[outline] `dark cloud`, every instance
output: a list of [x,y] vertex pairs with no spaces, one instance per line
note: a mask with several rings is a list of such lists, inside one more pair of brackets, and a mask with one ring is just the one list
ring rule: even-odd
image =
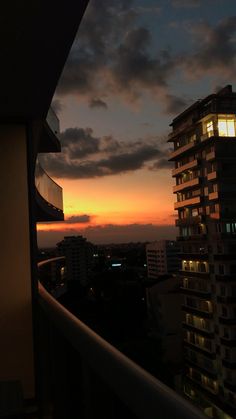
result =
[[100,99],[106,91],[106,96],[113,95],[119,96],[125,101],[131,103],[141,99],[144,92],[148,92],[158,98],[163,105],[168,98],[165,94],[169,93],[168,80],[174,72],[176,67],[176,61],[167,50],[157,52],[158,44],[151,50],[152,42],[150,31],[145,27],[140,27],[137,22],[137,17],[145,12],[160,13],[160,7],[144,7],[132,8],[132,1],[100,0],[102,1],[91,0],[79,30],[77,38],[73,46],[57,89],[57,94],[61,96],[69,94],[76,95],[77,97],[86,96],[91,107],[107,107],[106,103]]
[[195,53],[185,58],[184,63],[185,68],[190,75],[196,75],[194,76],[204,75],[207,73],[219,75],[227,77],[231,77],[235,78],[236,66],[235,57],[236,59],[236,45],[235,41],[236,31],[236,16],[232,16],[224,19],[217,26],[213,27],[207,23],[203,23],[191,29],[193,35],[194,35],[196,44],[194,49]]
[[62,149],[62,151],[67,158],[73,160],[86,157],[86,156],[99,152],[100,140],[93,136],[93,130],[90,128],[83,129],[81,128],[68,128],[62,133],[60,137]]
[[84,236],[90,241],[94,243],[101,244],[112,243],[139,242],[152,241],[164,239],[175,239],[177,232],[177,228],[173,225],[165,225],[143,224],[135,223],[137,224],[121,225],[114,225],[112,224],[99,226],[91,226],[79,229],[72,228],[59,231],[53,230],[48,231],[44,230],[38,231],[38,243],[39,247],[52,247],[65,236],[69,234],[74,235],[82,234]]
[[173,7],[180,8],[184,7],[185,8],[189,8],[198,7],[203,3],[202,0],[172,0],[171,3]]
[[166,94],[165,97],[164,104],[165,102],[165,112],[168,114],[173,114],[175,115],[179,113],[187,107],[188,103],[185,99],[181,98],[178,97],[170,94]]
[[93,178],[119,174],[137,170],[144,168],[148,162],[155,160],[161,160],[166,157],[166,152],[161,142],[159,138],[149,139],[144,140],[140,139],[132,142],[126,142],[118,141],[111,136],[99,138],[94,137],[91,129],[70,128],[61,134],[62,144],[62,153],[40,155],[40,159],[44,167],[50,175],[57,177],[74,179],[78,178]]
[[106,102],[98,98],[92,98],[89,102],[89,107],[92,108],[102,108],[107,109],[108,107]]
[[68,224],[77,224],[89,223],[91,220],[91,216],[86,214],[82,214],[84,215],[74,215],[66,218],[65,222]]
[[155,170],[166,169],[171,170],[169,169],[173,168],[173,163],[168,161],[168,156],[166,157],[164,157],[155,162],[150,168],[150,170]]

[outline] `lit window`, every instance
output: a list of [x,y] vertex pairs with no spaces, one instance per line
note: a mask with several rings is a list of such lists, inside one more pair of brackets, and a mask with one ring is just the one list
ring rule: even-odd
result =
[[234,137],[235,137],[235,124],[233,119],[220,119],[219,118],[218,123],[219,136]]
[[210,121],[206,123],[206,131],[208,135],[209,138],[213,133],[213,121]]

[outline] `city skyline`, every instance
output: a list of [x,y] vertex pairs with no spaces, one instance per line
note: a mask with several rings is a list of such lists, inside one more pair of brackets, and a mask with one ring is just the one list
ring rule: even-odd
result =
[[172,190],[173,182],[170,171],[172,165],[168,162],[169,146],[166,142],[170,123],[175,115],[197,100],[202,98],[226,84],[234,84],[235,72],[235,43],[236,21],[231,1],[217,1],[217,11],[212,2],[174,0],[166,2],[140,1],[118,2],[90,2],[56,92],[53,105],[60,119],[62,154],[42,156],[43,165],[49,174],[63,187],[65,222],[39,225],[39,246],[52,246],[65,235],[81,234],[96,243],[173,239],[176,235]]

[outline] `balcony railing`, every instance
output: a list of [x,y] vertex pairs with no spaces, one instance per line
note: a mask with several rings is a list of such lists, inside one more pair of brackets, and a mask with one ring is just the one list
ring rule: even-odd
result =
[[196,177],[196,178],[186,181],[180,184],[176,185],[173,187],[173,191],[174,193],[188,188],[192,188],[194,186],[199,185],[200,181],[199,177]]
[[187,170],[189,170],[197,166],[198,164],[198,160],[196,159],[194,160],[193,160],[183,165],[172,170],[172,175],[173,177]]
[[189,142],[189,143],[182,146],[181,146],[172,152],[171,152],[170,156],[170,160],[172,160],[178,156],[193,148],[196,144],[196,141],[192,141],[194,142]]
[[181,208],[186,206],[190,206],[198,204],[201,202],[201,197],[199,196],[195,196],[197,197],[192,197],[184,200],[182,201],[178,201],[174,203],[174,208],[176,209]]
[[[206,417],[191,404],[132,361],[94,332],[52,297],[39,282],[39,312],[42,319],[41,324],[42,339],[38,339],[42,346],[40,351],[42,367],[39,372],[41,401],[43,407],[53,410],[53,417],[68,418],[77,416],[81,418],[97,418],[110,419],[124,417],[146,419],[155,419],[174,418],[185,419],[202,418]],[[39,263],[39,268],[56,261],[62,258],[55,258]]]
[[54,207],[60,210],[63,210],[63,205],[62,188],[55,182],[51,179],[41,166],[39,162],[37,160],[36,164],[35,173],[35,185],[38,192],[45,201],[50,204]]
[[53,132],[57,137],[60,132],[60,126],[59,119],[53,109],[50,106],[46,119],[46,121],[52,132]]

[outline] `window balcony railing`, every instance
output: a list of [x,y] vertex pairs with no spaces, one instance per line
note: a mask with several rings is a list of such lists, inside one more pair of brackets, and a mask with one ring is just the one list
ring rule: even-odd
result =
[[49,176],[44,170],[38,161],[36,162],[35,175],[35,185],[38,192],[45,201],[50,204],[57,209],[62,210],[63,210],[63,203],[62,188],[55,182]]
[[195,196],[197,197],[192,197],[184,200],[175,202],[174,205],[174,209],[177,209],[182,207],[196,205],[200,203],[201,201],[201,196]]
[[[42,409],[46,415],[50,409],[50,417],[56,417],[66,419],[77,416],[81,418],[91,418],[117,419],[123,416],[142,419],[175,418],[183,419],[204,418],[204,414],[191,404],[132,361],[94,332],[64,307],[39,283],[39,332],[41,331],[38,341],[41,346],[38,353],[40,359],[39,378],[39,390]],[[38,263],[40,269],[46,265],[63,258],[57,258]]]
[[198,160],[196,159],[194,160],[193,160],[187,163],[172,170],[172,175],[173,177],[185,171],[193,168],[198,166]]
[[46,121],[52,132],[53,132],[57,137],[60,132],[60,126],[59,119],[53,109],[50,106],[46,119]]
[[196,178],[189,180],[180,184],[174,186],[173,188],[173,192],[175,193],[179,191],[199,185],[200,181],[199,177],[196,177]]
[[170,160],[172,160],[178,156],[193,148],[196,144],[196,141],[191,141],[193,142],[190,142],[177,148],[177,149],[171,152],[170,156]]

